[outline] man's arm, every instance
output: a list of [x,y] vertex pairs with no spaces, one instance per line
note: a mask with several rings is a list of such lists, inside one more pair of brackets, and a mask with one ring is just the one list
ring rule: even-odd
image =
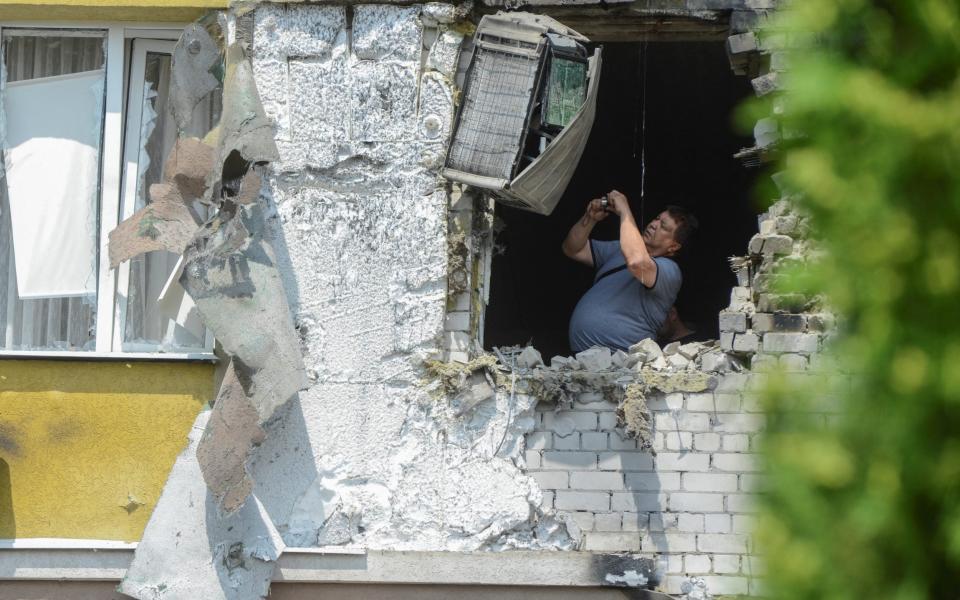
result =
[[620,245],[628,269],[646,288],[653,288],[657,278],[657,264],[649,254],[640,232],[631,211],[626,197],[618,191],[611,191],[608,195],[614,211],[620,218]]
[[568,257],[587,266],[594,266],[593,258],[589,243],[589,235],[596,224],[607,216],[607,211],[603,209],[599,199],[594,199],[589,204],[582,218],[571,228],[562,244],[563,253]]

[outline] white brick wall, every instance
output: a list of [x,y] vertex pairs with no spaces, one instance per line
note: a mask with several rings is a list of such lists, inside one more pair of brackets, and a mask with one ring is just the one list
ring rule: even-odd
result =
[[635,439],[621,437],[616,428],[616,404],[604,400],[596,393],[584,394],[574,402],[572,410],[555,411],[553,404],[540,404],[536,430],[527,435],[527,470],[543,490],[546,505],[571,519],[581,528],[583,549],[595,551],[630,551],[657,555],[667,574],[662,590],[678,594],[685,576],[703,576],[714,595],[752,593],[757,560],[750,555],[753,494],[763,489],[756,452],[764,422],[760,406],[750,391],[757,387],[749,372],[723,377],[716,392],[652,395],[648,400],[654,423],[653,445],[657,456],[639,449]]

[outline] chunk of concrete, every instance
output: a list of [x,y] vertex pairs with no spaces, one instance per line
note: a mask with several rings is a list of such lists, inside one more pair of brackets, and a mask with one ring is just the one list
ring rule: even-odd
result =
[[663,354],[668,357],[678,352],[681,345],[680,342],[672,342],[667,344],[663,348]]
[[596,346],[575,354],[576,358],[584,370],[595,371],[599,371],[608,370],[612,365],[612,355],[609,348]]
[[686,369],[690,362],[688,358],[678,352],[665,357],[667,362],[671,368],[678,370]]
[[635,344],[629,348],[630,354],[639,356],[641,362],[650,362],[663,355],[663,352],[659,345],[652,338],[647,338]]
[[689,360],[695,359],[704,349],[704,345],[699,342],[692,342],[690,343],[681,345],[678,349],[678,353]]
[[526,346],[517,357],[516,363],[519,368],[526,369],[531,369],[544,364],[540,352],[536,350],[533,346]]

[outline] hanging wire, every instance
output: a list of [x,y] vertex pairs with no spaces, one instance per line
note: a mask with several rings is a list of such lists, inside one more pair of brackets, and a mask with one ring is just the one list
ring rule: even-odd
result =
[[645,225],[645,187],[646,165],[645,161],[646,147],[646,122],[647,88],[646,84],[647,76],[647,57],[648,53],[647,48],[648,41],[644,40],[641,51],[642,55],[641,67],[642,69],[642,95],[641,118],[641,131],[642,135],[641,150],[641,189],[640,193],[641,201],[640,219],[641,227]]

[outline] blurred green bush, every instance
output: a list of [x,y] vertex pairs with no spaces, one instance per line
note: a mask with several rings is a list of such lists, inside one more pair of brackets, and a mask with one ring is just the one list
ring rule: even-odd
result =
[[[839,370],[857,374],[849,378],[826,376],[809,388],[783,376],[773,376],[766,397],[770,421],[766,444],[767,489],[758,518],[757,538],[766,573],[765,596],[788,599],[960,599],[960,218],[960,3],[956,0],[795,0],[762,35],[792,45],[781,120],[785,138],[780,165],[799,194],[798,205],[810,215],[823,257],[794,272],[790,284],[807,293],[822,293],[843,318],[841,331],[831,345]],[[824,398],[844,412],[834,418],[811,412]]]

